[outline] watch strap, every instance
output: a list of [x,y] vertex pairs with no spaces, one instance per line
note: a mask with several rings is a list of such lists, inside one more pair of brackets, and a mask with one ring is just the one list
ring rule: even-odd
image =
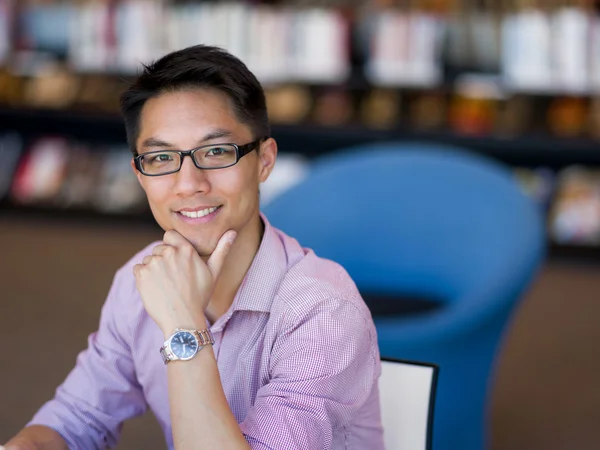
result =
[[212,333],[210,329],[202,329],[204,330],[199,330],[193,331],[193,335],[194,334],[198,340],[198,342],[200,347],[203,347],[207,345],[213,345],[215,341]]
[[160,347],[159,351],[165,365],[170,361],[174,359],[174,354],[173,357],[172,357],[167,354],[167,348],[168,344],[164,344],[164,345]]
[[194,335],[198,342],[198,349],[196,355],[201,349],[207,345],[213,345],[215,341],[214,342],[214,337],[210,329],[197,330],[177,329],[173,332],[170,338],[166,340],[164,344],[160,347],[159,351],[165,365],[172,361],[180,359],[170,351],[170,342],[174,335],[178,332],[188,332]]

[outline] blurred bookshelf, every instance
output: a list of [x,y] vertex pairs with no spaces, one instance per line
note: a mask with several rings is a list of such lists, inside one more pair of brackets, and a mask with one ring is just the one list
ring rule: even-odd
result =
[[140,66],[167,52],[199,43],[221,46],[241,58],[265,85],[274,138],[278,140],[287,173],[278,174],[277,189],[281,189],[310,170],[310,161],[323,154],[362,143],[378,141],[431,141],[454,145],[495,158],[509,166],[521,184],[547,215],[551,255],[600,261],[600,15],[597,1],[454,0],[288,1],[63,0],[0,0],[0,191],[0,214],[146,223],[152,222],[145,200],[131,172],[123,125],[118,114],[118,95]]

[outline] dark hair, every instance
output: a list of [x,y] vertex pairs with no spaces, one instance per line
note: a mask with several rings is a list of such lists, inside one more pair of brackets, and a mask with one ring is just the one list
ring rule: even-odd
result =
[[242,123],[249,126],[256,139],[271,136],[264,92],[259,82],[242,61],[224,50],[216,47],[201,45],[197,45],[167,54],[151,64],[143,66],[143,71],[120,97],[120,108],[124,119],[128,144],[133,154],[137,155],[136,143],[140,130],[140,115],[146,101],[163,93],[187,89],[212,89],[222,92],[228,96],[237,119]]

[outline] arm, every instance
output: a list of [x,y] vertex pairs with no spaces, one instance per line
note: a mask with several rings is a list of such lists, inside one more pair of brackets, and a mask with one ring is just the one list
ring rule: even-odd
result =
[[[224,233],[210,259],[205,263],[191,244],[175,231],[166,231],[162,244],[154,248],[152,255],[145,258],[142,263],[134,267],[137,285],[146,310],[163,332],[166,340],[176,327],[200,330],[208,327],[204,312],[209,300],[216,280],[236,233]],[[177,450],[196,450],[201,443],[203,448],[234,449],[250,449],[226,400],[212,347],[208,345],[191,360],[170,362],[167,369],[170,412],[174,445]]]
[[[282,320],[271,356],[270,381],[258,391],[255,402],[241,425],[237,424],[225,398],[212,347],[206,346],[190,361],[169,363],[168,376],[170,407],[174,443],[177,450],[197,449],[199,444],[207,448],[268,450],[273,449],[331,449],[335,438],[342,436],[338,431],[350,423],[371,430],[375,440],[381,439],[377,383],[380,368],[376,332],[366,306],[362,309],[351,302],[338,299],[325,300],[303,312],[288,311],[287,318]],[[215,279],[231,243],[224,234],[206,265],[185,238],[173,231],[167,231],[161,244],[134,269],[138,288],[146,310],[167,338],[175,328],[204,329],[207,324],[204,312]],[[382,448],[382,443],[375,442],[375,448]],[[367,411],[360,409],[369,401]],[[358,296],[356,292],[345,293]]]
[[250,449],[228,404],[223,390],[212,346],[208,345],[199,352],[192,360],[182,363],[176,361],[168,365],[168,378],[171,415],[174,442],[176,450],[195,449],[200,442],[203,448],[234,449]]
[[25,428],[20,432],[5,445],[5,450],[68,450],[67,444],[60,434],[48,427],[42,426],[30,426]]
[[381,428],[377,390],[377,381],[380,371],[376,333],[372,322],[365,312],[349,302],[332,298],[301,312],[288,311],[271,352],[270,381],[258,390],[254,403],[240,427],[254,450],[267,450],[285,448],[290,450],[331,449],[340,445],[339,439],[354,439],[350,436],[343,437],[343,429],[351,424],[369,434],[369,448],[384,448],[377,431]]
[[128,343],[129,328],[126,319],[127,315],[124,310],[127,306],[126,298],[132,298],[135,287],[129,268],[125,271],[121,270],[116,276],[106,301],[103,307],[98,331],[90,335],[87,349],[78,355],[76,365],[56,392],[55,397],[40,408],[27,427],[11,440],[11,446],[14,440],[21,445],[31,445],[27,448],[55,449],[68,448],[82,450],[101,448],[116,445],[120,432],[120,425],[127,418],[142,414],[147,408],[141,388],[137,382],[134,365]]

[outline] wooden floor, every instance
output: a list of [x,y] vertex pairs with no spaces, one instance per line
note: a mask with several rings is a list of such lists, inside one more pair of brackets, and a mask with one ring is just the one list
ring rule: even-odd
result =
[[[72,368],[76,354],[86,345],[86,336],[96,328],[100,309],[115,270],[136,251],[161,234],[156,228],[130,225],[126,228],[88,223],[66,224],[57,221],[5,218],[0,220],[0,339],[4,349],[0,364],[0,444],[17,431],[43,402],[52,396],[55,388]],[[495,386],[492,413],[492,450],[595,450],[600,448],[600,267],[553,262],[547,265],[523,302],[512,326],[501,358]],[[149,415],[126,423],[119,449],[140,450],[164,448],[164,439],[153,417]]]

